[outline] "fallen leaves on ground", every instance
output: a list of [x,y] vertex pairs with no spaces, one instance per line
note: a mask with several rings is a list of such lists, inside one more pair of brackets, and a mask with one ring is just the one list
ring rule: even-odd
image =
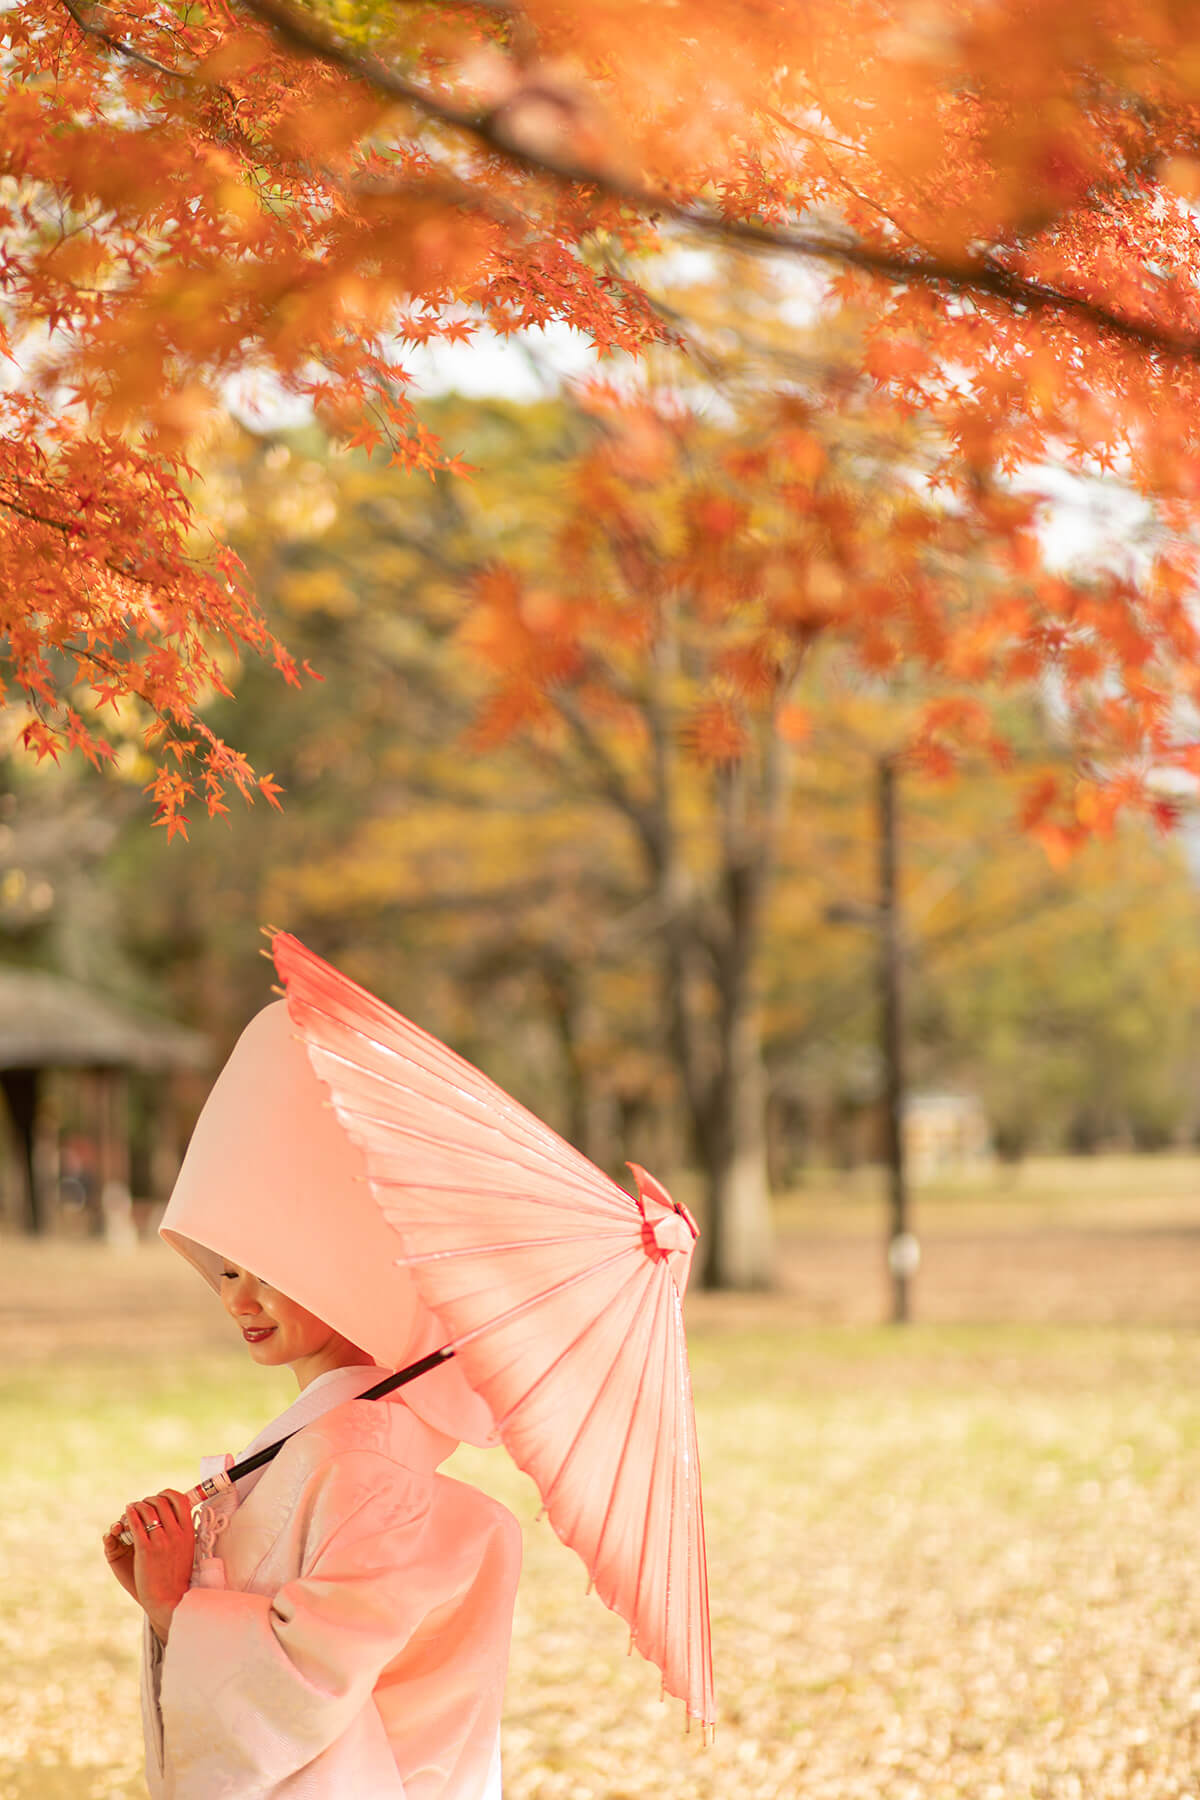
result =
[[[756,1329],[748,1303],[705,1299],[693,1318],[692,1349],[706,1492],[720,1724],[711,1748],[685,1729],[680,1705],[659,1700],[655,1671],[625,1652],[625,1629],[586,1593],[582,1567],[537,1520],[534,1490],[501,1453],[459,1452],[454,1467],[504,1497],[526,1525],[526,1566],[515,1633],[504,1736],[506,1800],[984,1800],[1184,1800],[1200,1796],[1200,1578],[1196,1569],[1194,1496],[1200,1486],[1200,1341],[1187,1330],[1101,1325],[802,1329],[774,1302]],[[252,1369],[221,1345],[221,1325],[157,1250],[118,1264],[123,1348],[101,1324],[88,1340],[80,1309],[104,1313],[103,1252],[41,1246],[4,1277],[12,1314],[38,1312],[50,1334],[56,1295],[74,1308],[62,1348],[8,1357],[0,1385],[4,1495],[0,1526],[0,1800],[131,1800],[141,1794],[134,1609],[103,1566],[100,1531],[130,1496],[190,1477],[199,1453],[236,1447],[289,1396],[283,1378]]]

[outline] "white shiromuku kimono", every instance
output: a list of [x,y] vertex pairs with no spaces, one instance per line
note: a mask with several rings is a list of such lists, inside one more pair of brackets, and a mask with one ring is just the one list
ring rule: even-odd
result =
[[320,1376],[243,1454],[303,1428],[264,1469],[244,1479],[202,1513],[191,1587],[176,1609],[165,1650],[145,1625],[142,1692],[148,1783],[152,1800],[500,1800],[499,1724],[521,1550],[520,1526],[506,1509],[477,1490],[436,1472],[454,1442],[417,1417],[400,1398],[367,1402],[356,1397],[388,1371],[355,1365]]

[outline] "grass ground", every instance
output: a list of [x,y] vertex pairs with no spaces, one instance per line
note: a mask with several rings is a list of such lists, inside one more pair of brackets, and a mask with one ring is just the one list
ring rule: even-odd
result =
[[[526,1525],[527,1555],[510,1678],[505,1739],[507,1800],[1047,1800],[1200,1800],[1200,1573],[1195,1550],[1200,1437],[1200,1164],[1164,1161],[1029,1167],[1008,1183],[924,1192],[917,1217],[927,1249],[916,1297],[922,1321],[901,1334],[877,1325],[884,1297],[871,1177],[848,1195],[814,1183],[782,1207],[781,1292],[761,1300],[696,1296],[689,1326],[705,1476],[721,1723],[712,1749],[684,1735],[680,1707],[660,1702],[652,1670],[624,1654],[625,1630],[585,1593],[581,1568],[536,1519],[535,1494],[500,1453],[459,1455],[459,1469],[506,1499]],[[187,1484],[199,1452],[235,1447],[288,1398],[288,1379],[247,1368],[200,1283],[168,1253],[6,1243],[0,1257],[0,1800],[132,1800],[143,1793],[136,1712],[135,1613],[102,1564],[100,1530],[127,1499],[165,1483]]]

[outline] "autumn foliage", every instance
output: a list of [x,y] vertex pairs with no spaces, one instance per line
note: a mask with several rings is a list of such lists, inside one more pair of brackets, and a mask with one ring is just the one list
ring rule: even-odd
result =
[[1093,831],[1107,836],[1122,806],[1144,806],[1165,826],[1173,819],[1172,803],[1144,780],[1149,760],[1192,768],[1195,754],[1172,714],[1173,697],[1189,687],[1197,641],[1183,595],[1160,568],[1143,584],[1124,570],[1096,570],[1071,578],[1048,568],[1038,539],[1036,501],[973,484],[954,463],[952,497],[909,477],[929,445],[896,408],[873,393],[845,396],[833,380],[820,390],[756,403],[750,416],[725,431],[699,425],[684,409],[593,392],[594,443],[570,468],[550,583],[543,568],[531,582],[514,565],[492,566],[477,579],[463,641],[488,665],[493,683],[473,736],[482,748],[520,732],[561,734],[564,706],[608,744],[610,754],[652,783],[654,736],[643,711],[650,688],[669,689],[674,732],[700,767],[719,768],[752,756],[772,734],[799,743],[808,731],[807,705],[848,684],[891,704],[890,749],[927,774],[949,775],[968,763],[1009,767],[1014,751],[994,713],[998,696],[1046,683],[1059,740],[1070,747],[1071,772],[1044,767],[1026,783],[1023,822],[1057,862]]
[[289,54],[255,21],[218,4],[177,15],[136,3],[95,17],[57,3],[24,5],[4,17],[5,90],[0,106],[0,348],[14,373],[0,394],[0,560],[12,696],[30,707],[24,740],[41,756],[77,746],[94,759],[112,754],[97,710],[133,699],[169,749],[154,795],[167,824],[179,821],[198,781],[213,806],[230,779],[248,794],[264,786],[236,754],[205,731],[197,710],[207,691],[224,686],[219,643],[270,655],[290,680],[296,673],[247,596],[235,560],[206,540],[192,506],[188,449],[235,376],[257,377],[309,402],[351,444],[386,445],[398,466],[430,469],[448,461],[414,415],[402,360],[406,344],[467,333],[470,308],[501,330],[567,317],[603,344],[632,349],[663,330],[637,285],[589,263],[579,248],[585,236],[621,223],[613,203],[544,193],[537,208],[518,211],[508,193],[521,179],[496,164],[475,185],[411,133],[388,131],[396,109],[316,62]]
[[[667,0],[466,0],[454,5],[207,0],[172,9],[148,1],[25,0],[2,15],[0,123],[0,554],[9,695],[23,740],[41,757],[74,747],[96,760],[144,729],[163,751],[154,800],[171,829],[198,795],[215,809],[230,782],[252,795],[263,780],[201,723],[204,697],[224,684],[229,654],[254,649],[297,678],[226,551],[207,536],[191,465],[210,417],[248,382],[308,402],[330,430],[413,471],[454,463],[415,414],[405,358],[414,343],[565,321],[606,352],[688,342],[687,310],[660,305],[666,271],[683,245],[733,246],[822,272],[807,304],[852,322],[838,380],[921,428],[912,499],[836,531],[841,552],[809,556],[805,581],[779,590],[785,544],[829,530],[807,422],[768,394],[752,456],[693,502],[686,539],[700,604],[723,605],[721,582],[753,582],[765,630],[740,632],[694,718],[697,754],[718,761],[738,754],[740,719],[819,616],[837,615],[866,669],[883,678],[914,656],[955,683],[1049,680],[1091,761],[1084,778],[1031,795],[1028,815],[1063,848],[1126,802],[1154,805],[1148,775],[1198,761],[1185,703],[1200,697],[1192,619],[1200,337],[1195,196],[1200,193],[1200,6],[998,0],[990,5],[864,0],[833,8],[774,0],[708,0],[681,11]],[[1145,552],[1099,563],[1084,582],[1045,572],[1039,550],[1043,473],[1053,463],[1116,484],[1145,503]],[[505,683],[480,731],[501,732],[576,660],[593,609],[617,605],[598,591]],[[999,545],[988,576],[947,596],[929,584],[929,533],[952,532],[954,515]],[[989,737],[988,719],[958,698],[921,732],[929,756],[943,735]],[[593,516],[620,556],[637,557],[611,486],[597,481]],[[774,548],[749,523],[760,476],[772,495]]]

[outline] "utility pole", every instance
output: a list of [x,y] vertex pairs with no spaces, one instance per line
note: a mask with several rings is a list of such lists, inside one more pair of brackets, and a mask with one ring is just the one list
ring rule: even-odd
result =
[[910,1318],[909,1283],[919,1263],[919,1245],[910,1228],[903,1127],[905,1098],[902,931],[898,891],[898,832],[896,771],[892,759],[883,755],[877,762],[879,1008],[880,1048],[884,1079],[884,1153],[888,1187],[889,1224],[888,1265],[892,1280],[892,1323],[905,1324]]
[[875,904],[837,903],[826,908],[826,922],[865,925],[875,933],[877,950],[878,1035],[883,1079],[884,1162],[887,1179],[888,1219],[887,1263],[892,1283],[891,1322],[904,1325],[910,1318],[910,1282],[920,1264],[920,1245],[910,1226],[903,1128],[905,1099],[903,988],[903,929],[899,901],[899,839],[896,768],[892,757],[880,755],[875,764],[875,804],[878,856]]

